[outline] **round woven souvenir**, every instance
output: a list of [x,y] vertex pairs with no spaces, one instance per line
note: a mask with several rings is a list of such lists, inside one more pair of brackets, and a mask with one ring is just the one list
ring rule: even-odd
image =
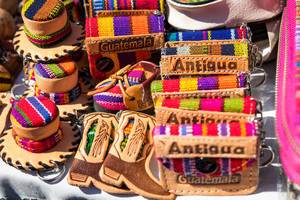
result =
[[68,122],[60,122],[58,109],[52,101],[45,97],[41,96],[37,97],[28,97],[20,99],[13,107],[11,114],[11,119],[12,127],[4,132],[1,137],[0,144],[0,154],[3,160],[9,164],[18,168],[26,170],[39,170],[54,167],[56,163],[64,162],[68,156],[71,156],[79,143],[80,135],[79,131],[73,123]]
[[84,31],[82,26],[69,22],[66,10],[62,1],[58,0],[27,0],[22,9],[22,16],[24,24],[16,33],[13,41],[15,49],[22,56],[35,62],[40,61],[56,60],[74,52],[80,49],[84,38]]
[[48,64],[36,63],[34,71],[35,71],[36,87],[36,95],[40,95],[45,96],[52,100],[58,105],[67,104],[73,101],[78,98],[81,93],[81,89],[78,83],[78,71],[75,64],[76,63],[69,59],[65,59],[58,63],[54,63]]

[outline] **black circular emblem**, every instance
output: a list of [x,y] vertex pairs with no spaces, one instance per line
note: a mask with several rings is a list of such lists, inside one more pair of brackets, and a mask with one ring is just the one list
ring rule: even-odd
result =
[[206,174],[210,174],[216,172],[218,168],[218,165],[214,159],[204,158],[196,158],[196,169],[200,172]]
[[96,66],[97,70],[101,71],[102,72],[110,72],[114,67],[114,61],[113,63],[112,59],[105,57],[103,57],[96,60]]

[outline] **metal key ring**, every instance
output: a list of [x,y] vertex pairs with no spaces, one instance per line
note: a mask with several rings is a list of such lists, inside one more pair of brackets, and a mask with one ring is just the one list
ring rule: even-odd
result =
[[[12,87],[10,92],[11,94],[11,101],[14,102],[20,100],[21,98],[27,96],[23,94],[26,92],[29,88],[29,90],[33,90],[33,88],[32,88],[27,85],[23,83],[19,84],[16,84]],[[17,89],[21,89],[19,88],[24,88],[24,89],[21,94],[18,94]]]
[[263,145],[261,148],[261,157],[264,157],[265,153],[268,152],[270,153],[270,157],[264,162],[260,163],[259,169],[260,167],[260,169],[265,168],[270,166],[275,159],[275,154],[271,146]]
[[[52,163],[56,166],[54,168],[47,170],[36,171],[36,174],[40,180],[41,180],[48,183],[52,183],[56,182],[60,180],[64,174],[66,170],[66,169],[65,165],[60,165],[56,162],[51,160],[50,163]],[[49,176],[50,175],[54,175],[56,176],[52,176],[48,177],[43,175],[42,173],[44,173]]]

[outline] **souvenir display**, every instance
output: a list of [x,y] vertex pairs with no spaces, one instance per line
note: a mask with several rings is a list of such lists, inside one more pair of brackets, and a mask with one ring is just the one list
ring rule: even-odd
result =
[[[19,195],[19,185],[15,193],[22,199],[48,198],[52,199],[105,198],[106,192],[113,197],[131,198],[133,194],[149,199],[173,200],[178,196],[240,196],[265,191],[265,172],[271,173],[277,191],[283,179],[287,177],[288,200],[296,200],[300,194],[298,118],[298,64],[298,30],[300,0],[165,0],[0,0],[0,157],[10,179],[11,170],[21,170],[11,183],[19,182],[18,178],[37,179],[31,183],[38,184],[40,180],[50,183],[56,192],[49,195],[46,188],[51,186],[43,183],[43,196],[36,197]],[[262,65],[275,57],[274,50],[279,37],[278,62],[276,68],[276,85],[270,83],[275,70]],[[277,138],[272,137],[273,116],[276,115],[275,126]],[[276,112],[272,112],[272,98],[276,92]],[[65,194],[61,195],[57,187],[62,187]],[[284,171],[279,177],[277,172],[281,170],[281,164]],[[5,198],[12,198],[4,190]],[[279,153],[275,144],[278,137]],[[63,177],[69,185],[65,187]]]

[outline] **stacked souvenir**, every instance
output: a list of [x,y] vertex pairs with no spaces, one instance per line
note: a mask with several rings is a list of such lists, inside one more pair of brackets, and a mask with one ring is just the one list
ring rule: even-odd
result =
[[[69,21],[66,10],[62,1],[58,0],[29,0],[24,2],[21,14],[24,24],[16,33],[13,42],[15,50],[25,59],[25,63],[29,64],[34,68],[36,82],[34,86],[19,85],[12,88],[10,97],[12,104],[12,110],[10,116],[11,128],[7,128],[1,136],[1,155],[3,160],[7,163],[19,169],[40,172],[47,169],[57,168],[60,163],[64,163],[68,157],[74,153],[79,142],[78,141],[79,134],[74,124],[67,120],[61,121],[62,117],[74,114],[75,109],[79,109],[84,108],[84,104],[88,102],[87,96],[81,93],[82,87],[78,77],[78,63],[74,58],[73,54],[81,49],[82,45],[81,43],[84,33],[81,26]],[[18,87],[23,87],[25,91],[20,92]],[[1,115],[3,120],[5,116]]]
[[[250,86],[248,82],[251,69],[251,51],[249,44],[248,32],[246,28],[241,28],[224,29],[208,31],[184,32],[174,32],[168,34],[165,46],[162,50],[160,66],[162,80],[153,81],[151,88],[155,106],[156,120],[157,124],[153,133],[156,156],[160,163],[160,172],[165,186],[172,193],[179,195],[195,194],[200,195],[220,195],[247,194],[255,191],[258,183],[259,135],[259,125],[255,119],[257,102],[246,93]],[[234,184],[235,190],[231,190]]]

